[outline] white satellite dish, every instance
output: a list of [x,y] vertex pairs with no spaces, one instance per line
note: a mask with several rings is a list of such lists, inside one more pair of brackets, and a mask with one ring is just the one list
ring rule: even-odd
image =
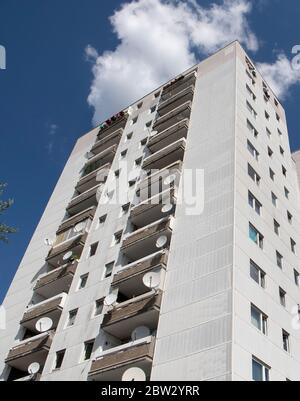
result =
[[154,136],[158,134],[158,131],[152,131],[151,136]]
[[167,236],[163,235],[164,236],[160,236],[157,240],[156,243],[156,247],[158,248],[162,248],[167,244],[168,240]]
[[30,364],[28,368],[28,373],[31,375],[33,375],[38,373],[40,369],[40,364],[36,362],[35,362],[31,364]]
[[85,223],[83,222],[78,223],[76,226],[75,224],[74,231],[74,232],[78,233],[82,232],[82,231],[85,227]]
[[165,185],[169,185],[173,183],[174,183],[175,179],[176,181],[176,175],[174,174],[172,174],[168,176],[164,179],[164,183]]
[[116,294],[118,293],[110,293],[109,296],[108,294],[104,300],[104,304],[107,306],[110,306],[116,303],[118,295]]
[[159,287],[161,279],[160,278],[160,274],[159,272],[155,272],[151,271],[153,272],[146,273],[143,278],[143,284],[147,287],[151,289],[155,289],[155,288]]
[[53,242],[54,243],[52,239],[46,238],[44,240],[44,244],[47,246],[53,246]]
[[133,114],[134,110],[135,109],[131,106],[130,106],[127,111],[128,114],[131,115]]
[[42,333],[46,332],[52,328],[53,324],[53,322],[51,318],[45,317],[40,319],[36,322],[36,323],[35,327],[38,332]]
[[149,328],[145,326],[142,326],[138,327],[132,332],[131,337],[132,341],[134,341],[142,339],[146,337],[150,336],[151,332]]
[[63,261],[69,261],[73,256],[73,252],[71,251],[67,252],[63,257]]
[[170,204],[165,204],[164,206],[163,204],[162,210],[161,208],[162,213],[166,214],[172,211],[174,205]]
[[122,376],[122,381],[146,381],[146,376],[145,372],[141,369],[137,367],[133,367],[126,370]]

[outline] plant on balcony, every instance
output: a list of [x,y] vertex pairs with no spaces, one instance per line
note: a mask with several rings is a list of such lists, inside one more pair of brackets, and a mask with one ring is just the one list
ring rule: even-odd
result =
[[[8,242],[8,238],[7,235],[13,233],[17,231],[15,228],[8,226],[0,221],[0,241]],[[4,211],[5,211],[12,206],[14,200],[10,199],[5,201],[0,199],[0,215],[2,215]],[[3,193],[4,189],[6,186],[6,184],[0,183],[0,197]]]

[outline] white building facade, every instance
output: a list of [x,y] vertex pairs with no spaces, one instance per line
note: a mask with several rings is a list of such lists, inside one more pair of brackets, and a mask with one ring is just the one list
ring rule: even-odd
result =
[[183,381],[300,381],[300,337],[299,188],[297,172],[300,168],[299,152],[292,158],[284,109],[237,41],[228,46],[142,99],[79,139],[68,161],[21,263],[3,304],[6,315],[5,329],[0,327],[0,364],[1,380],[82,381],[111,381],[133,376],[137,379]]

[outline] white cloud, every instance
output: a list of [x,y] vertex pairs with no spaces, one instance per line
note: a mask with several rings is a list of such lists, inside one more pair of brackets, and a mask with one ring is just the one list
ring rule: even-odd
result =
[[257,64],[259,70],[276,95],[281,98],[284,99],[289,93],[290,88],[294,85],[300,83],[300,71],[299,66],[294,65],[292,61],[288,59],[284,53],[280,53],[277,57],[277,59],[274,64],[263,63]]
[[88,99],[88,103],[94,108],[94,124],[98,123],[160,85],[165,81],[187,69],[197,62],[199,52],[204,55],[214,51],[234,40],[239,39],[248,50],[257,50],[258,42],[255,35],[249,27],[246,17],[251,11],[251,2],[247,0],[224,0],[221,5],[214,4],[208,8],[201,7],[195,0],[180,1],[176,0],[137,0],[124,4],[110,19],[113,29],[119,40],[119,44],[114,51],[109,51],[99,55],[95,48],[89,45],[86,49],[86,58],[93,63],[93,72],[94,78]]

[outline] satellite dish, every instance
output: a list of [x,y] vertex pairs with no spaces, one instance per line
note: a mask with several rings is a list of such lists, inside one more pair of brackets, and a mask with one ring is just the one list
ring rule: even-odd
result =
[[50,238],[45,238],[44,240],[44,244],[48,246],[53,246],[53,240],[49,239]]
[[133,114],[134,110],[132,106],[130,106],[127,111],[128,114],[131,115]]
[[153,289],[157,288],[160,284],[160,274],[159,272],[155,272],[151,271],[153,272],[146,273],[143,278],[143,284],[147,287],[151,289]]
[[82,231],[85,227],[85,223],[83,222],[78,223],[76,226],[75,224],[74,231],[74,232],[78,233],[81,232],[82,232]]
[[104,299],[104,303],[106,306],[110,306],[116,303],[118,295],[115,293],[111,293]]
[[30,364],[28,368],[28,373],[32,375],[37,374],[39,372],[40,368],[40,364],[36,362],[35,362],[31,364]]
[[73,252],[71,251],[67,252],[63,257],[63,261],[69,261],[73,256]]
[[165,204],[167,205],[163,205],[162,210],[161,208],[162,213],[166,214],[172,211],[173,207],[173,205],[171,204]]
[[165,185],[169,185],[172,184],[176,179],[176,175],[174,174],[172,174],[168,176],[164,179],[164,183]]
[[158,134],[158,131],[152,131],[151,136],[154,136]]
[[36,323],[35,327],[38,332],[42,333],[46,332],[52,328],[53,324],[53,322],[51,318],[45,317],[40,319],[36,322]]
[[137,367],[133,367],[126,370],[122,376],[122,381],[146,381],[146,376],[145,372],[141,369]]
[[146,337],[150,336],[151,332],[149,328],[145,326],[142,326],[138,327],[132,332],[131,337],[132,341],[134,341],[145,338]]
[[167,236],[163,235],[164,236],[160,236],[157,240],[156,243],[156,247],[158,248],[162,248],[166,245],[168,240]]

